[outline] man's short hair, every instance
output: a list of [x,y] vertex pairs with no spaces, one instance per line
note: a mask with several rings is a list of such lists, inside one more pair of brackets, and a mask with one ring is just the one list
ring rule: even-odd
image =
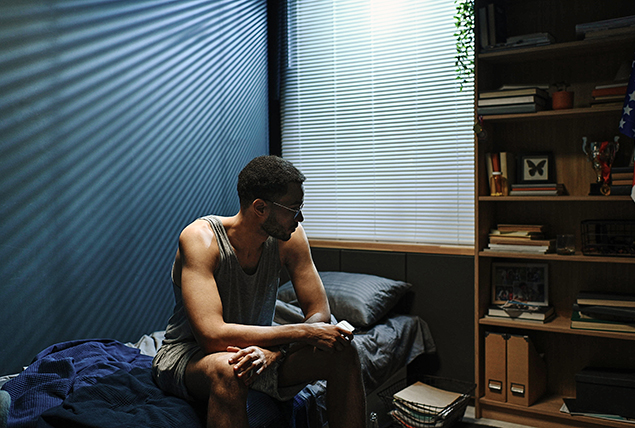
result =
[[247,206],[258,198],[266,200],[273,201],[285,195],[288,190],[288,184],[293,183],[302,184],[305,180],[305,176],[290,162],[276,156],[270,155],[256,157],[250,161],[239,174],[237,188],[240,201],[241,207]]

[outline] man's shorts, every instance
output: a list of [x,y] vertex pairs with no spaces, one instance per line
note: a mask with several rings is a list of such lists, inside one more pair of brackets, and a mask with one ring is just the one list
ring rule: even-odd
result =
[[[195,401],[187,390],[185,382],[185,374],[188,362],[200,349],[198,342],[183,342],[179,343],[163,344],[153,359],[152,368],[153,376],[156,383],[161,389],[189,401]],[[300,384],[287,387],[278,387],[278,361],[266,368],[250,386],[250,388],[264,393],[279,401],[286,401],[291,399],[308,384]]]

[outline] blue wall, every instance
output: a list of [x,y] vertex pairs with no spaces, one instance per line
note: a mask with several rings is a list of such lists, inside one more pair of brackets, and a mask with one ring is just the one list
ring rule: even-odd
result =
[[46,2],[17,0],[0,2],[0,274],[0,374],[15,373],[45,346],[61,341],[84,338],[106,337],[135,342],[142,334],[165,328],[173,303],[169,273],[180,230],[195,217],[209,213],[232,215],[239,209],[235,188],[237,172],[253,157],[268,152],[266,6],[265,0],[80,2],[59,0]]

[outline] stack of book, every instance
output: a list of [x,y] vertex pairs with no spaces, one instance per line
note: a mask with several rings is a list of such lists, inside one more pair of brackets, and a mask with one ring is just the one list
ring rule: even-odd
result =
[[546,110],[549,106],[549,95],[546,90],[536,87],[527,87],[529,88],[501,89],[493,91],[483,91],[479,93],[479,98],[477,104],[477,111],[479,115],[503,114],[522,113],[531,113]]
[[635,295],[629,294],[623,294],[592,292],[580,291],[574,305],[571,320],[571,328],[576,329],[581,329],[605,331],[628,332],[635,332]]
[[553,306],[544,305],[544,306],[531,305],[521,302],[510,301],[502,305],[492,305],[489,307],[487,317],[492,318],[536,322],[540,322],[545,323],[550,321],[554,318],[556,314]]
[[635,33],[635,15],[623,17],[575,25],[576,34],[578,38],[593,39],[605,37],[630,35]]
[[566,194],[566,190],[564,184],[558,183],[544,183],[542,184],[512,184],[511,187],[510,196],[558,196]]
[[461,408],[460,404],[468,397],[463,394],[447,391],[419,381],[394,394],[393,399],[394,409],[390,413],[394,420],[403,426],[420,428],[427,427],[442,426],[443,421],[449,418],[451,414]]
[[609,104],[621,107],[624,103],[628,85],[628,81],[603,85],[597,85],[592,91],[592,97],[591,106],[603,106]]
[[633,166],[628,167],[613,167],[611,171],[611,195],[630,195],[632,190],[633,182]]
[[555,249],[555,239],[546,239],[544,233],[545,225],[526,225],[504,224],[498,224],[496,229],[491,230],[489,237],[489,244],[485,251],[504,252],[517,252],[541,254],[553,252]]

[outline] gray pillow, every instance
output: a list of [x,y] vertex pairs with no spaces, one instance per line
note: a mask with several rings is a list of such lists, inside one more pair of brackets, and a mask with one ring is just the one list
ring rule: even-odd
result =
[[[332,314],[337,320],[346,320],[356,327],[361,328],[372,326],[385,316],[396,304],[402,295],[410,288],[411,284],[402,281],[398,281],[373,275],[341,272],[319,272],[326,291]],[[297,297],[290,281],[280,287],[278,293],[278,299],[287,303],[297,304]]]

